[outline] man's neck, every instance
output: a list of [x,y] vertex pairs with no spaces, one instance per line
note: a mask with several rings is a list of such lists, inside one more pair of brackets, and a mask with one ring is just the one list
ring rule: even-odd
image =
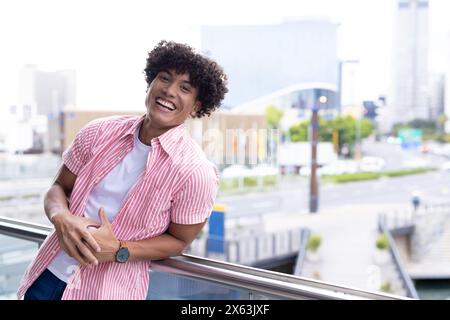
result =
[[161,135],[174,127],[168,127],[160,128],[156,127],[152,124],[151,119],[147,116],[146,116],[143,122],[139,131],[139,138],[141,142],[147,145],[151,145],[151,141],[152,139]]

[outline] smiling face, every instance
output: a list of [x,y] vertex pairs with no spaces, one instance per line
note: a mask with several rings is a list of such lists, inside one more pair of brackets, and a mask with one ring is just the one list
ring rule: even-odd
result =
[[191,85],[189,74],[178,74],[173,70],[162,70],[157,75],[148,88],[146,97],[147,117],[149,117],[153,126],[159,129],[169,129],[183,123],[188,117],[199,109],[201,104],[197,101],[198,89]]

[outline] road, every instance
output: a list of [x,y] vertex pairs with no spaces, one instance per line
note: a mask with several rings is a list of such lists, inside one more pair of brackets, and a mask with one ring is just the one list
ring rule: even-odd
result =
[[422,153],[417,150],[403,150],[399,145],[391,144],[384,142],[377,142],[370,139],[366,139],[363,144],[362,151],[365,156],[374,156],[383,158],[386,162],[384,169],[388,171],[393,170],[398,170],[403,169],[409,165],[413,165],[415,163],[423,163],[429,166],[434,166],[439,167],[444,162],[449,160],[444,157],[428,153]]
[[[383,178],[378,180],[343,184],[322,184],[319,189],[319,210],[349,205],[386,204],[400,204],[409,205],[412,191],[421,190],[424,203],[433,203],[446,201],[450,193],[449,172],[440,171],[426,174],[415,175],[398,178]],[[217,202],[227,205],[227,216],[231,217],[266,214],[279,212],[286,213],[307,213],[309,198],[309,178],[299,178],[294,181],[282,183],[277,188],[270,191],[249,193],[232,196],[219,196]],[[33,217],[34,206],[39,206],[40,211],[42,207],[42,195],[51,183],[51,178],[39,179],[21,179],[5,180],[0,183],[0,204],[1,213],[8,216],[22,217],[28,219]],[[363,146],[364,155],[380,156],[386,160],[386,168],[390,170],[402,168],[405,160],[421,158],[429,161],[430,165],[438,166],[446,158],[429,155],[425,155],[417,151],[403,150],[397,145],[365,140]],[[9,212],[12,207],[16,208],[15,213]],[[14,197],[12,200],[7,197]]]
[[[420,191],[422,202],[431,204],[449,201],[450,191],[450,171],[436,171],[430,173],[391,178],[383,178],[376,180],[338,184],[324,184],[319,187],[319,211],[350,205],[367,205],[388,204],[409,206],[413,192]],[[294,182],[280,184],[275,190],[263,192],[257,192],[231,196],[220,195],[216,202],[225,204],[227,208],[227,216],[231,218],[242,216],[262,215],[269,213],[307,213],[309,205],[309,178],[299,179]],[[439,167],[446,159],[442,157],[411,150],[402,150],[399,145],[394,145],[383,142],[377,142],[368,139],[364,141],[363,148],[364,155],[381,157],[387,161],[384,170],[394,170],[405,169],[405,165],[414,160],[426,162],[430,166]]]
[[[328,211],[334,207],[353,205],[382,204],[405,205],[405,207],[410,205],[411,195],[414,191],[420,191],[423,204],[431,204],[447,202],[450,196],[450,171],[436,171],[427,173],[393,178],[383,178],[376,180],[338,184],[326,184],[319,187],[319,210],[324,209]],[[228,217],[232,218],[240,216],[257,215],[276,212],[287,213],[308,213],[309,187],[308,180],[304,179],[295,184],[286,184],[273,191],[232,196],[219,196],[217,202],[226,205]]]

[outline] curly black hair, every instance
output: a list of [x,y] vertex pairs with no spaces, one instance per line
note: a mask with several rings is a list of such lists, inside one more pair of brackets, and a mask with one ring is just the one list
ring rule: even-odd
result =
[[227,77],[222,68],[214,61],[206,57],[195,52],[190,46],[170,41],[161,40],[153,50],[148,53],[147,62],[144,71],[148,87],[161,70],[175,70],[176,73],[181,74],[188,73],[190,77],[190,81],[194,87],[198,89],[198,95],[197,99],[201,102],[201,108],[196,112],[195,117],[200,118],[211,113],[220,106],[221,102],[228,91],[227,87]]

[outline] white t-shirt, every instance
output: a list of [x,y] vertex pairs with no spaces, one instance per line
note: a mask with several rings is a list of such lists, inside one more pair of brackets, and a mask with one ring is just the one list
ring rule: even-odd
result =
[[[92,191],[89,196],[86,206],[85,213],[85,217],[92,219],[99,222],[98,212],[100,207],[103,207],[107,218],[111,223],[119,211],[126,196],[138,180],[139,176],[143,173],[151,147],[144,144],[139,140],[139,129],[138,127],[135,137],[133,149],[127,155],[113,170],[104,177]],[[72,275],[79,267],[78,262],[61,249],[57,254],[48,267],[49,270],[62,281],[67,282]]]

